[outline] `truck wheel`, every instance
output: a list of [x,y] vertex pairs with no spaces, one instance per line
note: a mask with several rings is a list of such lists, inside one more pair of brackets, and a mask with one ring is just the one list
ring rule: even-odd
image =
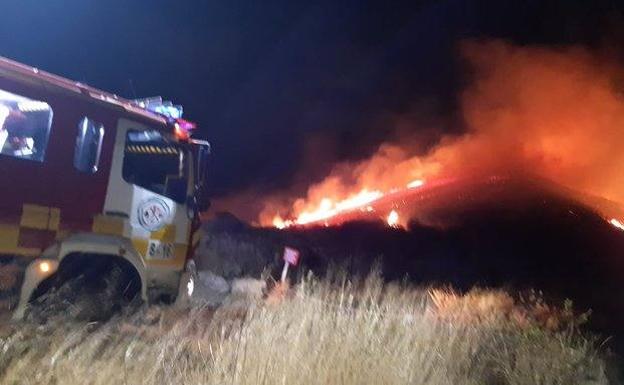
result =
[[80,275],[72,277],[63,277],[63,274],[57,274],[50,278],[49,282],[42,283],[36,292],[25,314],[25,320],[41,324],[55,318],[67,318],[79,321],[106,321],[114,315],[131,309],[140,303],[140,280],[137,286],[136,277],[129,271],[116,264],[112,264],[105,272],[100,269],[82,271]]

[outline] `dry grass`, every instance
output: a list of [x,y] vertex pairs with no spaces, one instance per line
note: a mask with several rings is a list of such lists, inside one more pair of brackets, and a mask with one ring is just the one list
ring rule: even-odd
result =
[[309,278],[289,290],[281,285],[271,297],[270,303],[258,302],[245,309],[224,307],[215,311],[206,308],[180,309],[154,307],[101,324],[77,324],[56,320],[44,326],[28,325],[15,326],[3,331],[0,337],[0,374],[3,384],[434,384],[606,384],[604,365],[591,341],[579,334],[575,324],[562,318],[556,328],[548,327],[532,313],[531,304],[518,303],[504,293],[496,291],[475,291],[465,296],[447,291],[423,291],[392,285],[385,286],[373,275],[357,285],[338,278],[334,284]]

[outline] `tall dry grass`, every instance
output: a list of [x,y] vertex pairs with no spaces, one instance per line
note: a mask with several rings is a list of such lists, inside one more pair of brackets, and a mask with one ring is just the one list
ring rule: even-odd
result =
[[270,300],[241,306],[240,302],[214,310],[206,308],[179,309],[153,307],[100,324],[72,323],[62,319],[52,320],[46,325],[16,325],[3,329],[0,341],[0,376],[2,384],[433,384],[606,384],[605,368],[592,340],[580,335],[574,321],[563,319],[557,327],[547,326],[531,309],[532,305],[517,303],[504,293],[496,291],[477,291],[464,295],[451,292],[418,290],[396,285],[385,285],[373,274],[363,282],[354,283],[338,278],[332,282],[307,278],[290,290],[281,287]]

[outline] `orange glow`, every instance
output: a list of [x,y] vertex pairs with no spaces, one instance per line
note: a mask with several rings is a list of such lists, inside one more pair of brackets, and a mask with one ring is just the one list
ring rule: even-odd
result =
[[620,230],[624,231],[624,223],[623,223],[617,219],[613,218],[608,222],[612,225]]
[[407,184],[407,188],[411,189],[413,188],[417,188],[423,186],[425,182],[421,179],[416,179]]
[[279,215],[274,216],[272,220],[272,225],[277,228],[281,229],[295,225],[303,225],[325,221],[339,214],[356,209],[370,212],[374,210],[369,204],[384,196],[381,191],[370,191],[365,189],[348,198],[336,202],[329,198],[322,198],[317,206],[299,213],[294,220],[285,220]]
[[[452,134],[444,127],[427,127],[429,119],[420,120],[411,113],[396,118],[396,127],[386,127],[394,134],[365,160],[337,163],[321,182],[310,185],[302,196],[287,190],[267,198],[257,220],[263,225],[271,225],[276,212],[300,225],[317,222],[330,222],[329,218],[356,208],[364,215],[369,211],[368,206],[385,214],[374,201],[386,196],[400,205],[401,193],[440,181],[459,177],[468,179],[498,175],[513,175],[543,178],[577,191],[608,199],[618,203],[624,203],[624,175],[621,171],[624,160],[624,130],[620,129],[624,116],[624,103],[618,86],[624,67],[615,59],[577,46],[553,50],[535,46],[517,46],[497,40],[493,41],[469,41],[461,43],[461,52],[474,75],[460,95],[460,111],[465,127],[463,134]],[[419,132],[430,129],[438,140],[434,145],[424,147],[410,132]],[[606,219],[614,226],[624,231],[624,219]],[[401,208],[404,217],[409,214]]]
[[[318,204],[302,211],[293,220],[286,220],[279,215],[274,215],[270,224],[279,229],[283,229],[295,225],[304,225],[316,223],[322,223],[327,221],[338,215],[356,210],[368,213],[372,213],[376,209],[371,205],[390,194],[398,194],[406,189],[391,188],[386,193],[379,190],[369,190],[365,188],[359,192],[345,199],[337,200],[327,197],[321,198]],[[394,209],[389,215],[388,220],[390,226],[398,226],[399,215]],[[414,188],[424,184],[423,180],[419,180],[408,183]]]
[[273,226],[279,229],[285,229],[283,228],[289,227],[293,225],[293,221],[289,220],[285,220],[278,215],[274,217],[273,222]]
[[303,225],[315,222],[319,222],[330,218],[340,213],[365,206],[383,196],[383,193],[379,191],[369,191],[365,189],[346,199],[335,202],[329,198],[323,198],[315,209],[304,211],[299,214],[294,222],[297,224]]
[[285,221],[278,215],[273,218],[273,223],[272,221],[273,226],[279,229],[284,229],[286,226]]
[[396,210],[392,210],[389,214],[387,218],[387,224],[391,227],[398,227],[399,225],[399,215],[397,211]]

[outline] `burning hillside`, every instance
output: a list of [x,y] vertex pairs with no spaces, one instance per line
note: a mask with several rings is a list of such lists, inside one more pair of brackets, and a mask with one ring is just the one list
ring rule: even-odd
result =
[[277,278],[283,264],[281,253],[285,244],[302,251],[300,272],[312,271],[317,276],[331,275],[335,266],[341,267],[350,276],[364,276],[377,265],[386,281],[404,281],[419,285],[448,284],[460,290],[468,290],[474,286],[512,288],[520,293],[535,288],[558,300],[570,298],[583,310],[592,309],[591,330],[613,336],[620,352],[624,350],[621,338],[624,321],[624,299],[611,294],[621,289],[621,272],[624,267],[624,233],[595,210],[612,211],[623,217],[621,209],[610,201],[583,194],[544,179],[507,177],[475,177],[427,183],[406,193],[392,194],[373,202],[376,211],[387,213],[397,212],[399,229],[387,226],[388,217],[357,209],[341,213],[325,220],[330,226],[293,226],[280,230],[270,227],[260,228],[248,226],[228,215],[204,224],[204,237],[196,257],[199,267],[210,267],[216,274],[229,277],[242,273],[258,277],[268,270]]
[[309,187],[305,196],[297,198],[288,193],[275,195],[265,201],[265,208],[259,215],[258,222],[263,225],[281,227],[299,225],[332,223],[334,216],[346,217],[345,213],[374,213],[395,225],[407,221],[399,208],[405,198],[455,179],[487,178],[497,175],[536,175],[582,192],[620,202],[624,201],[624,175],[620,171],[624,158],[621,147],[624,142],[624,104],[620,88],[621,68],[607,58],[577,47],[555,49],[513,46],[499,41],[463,43],[461,51],[471,70],[470,80],[460,98],[465,134],[457,136],[442,135],[437,144],[423,153],[402,144],[412,142],[408,139],[380,144],[378,151],[368,159],[358,163],[338,164],[323,181]]

